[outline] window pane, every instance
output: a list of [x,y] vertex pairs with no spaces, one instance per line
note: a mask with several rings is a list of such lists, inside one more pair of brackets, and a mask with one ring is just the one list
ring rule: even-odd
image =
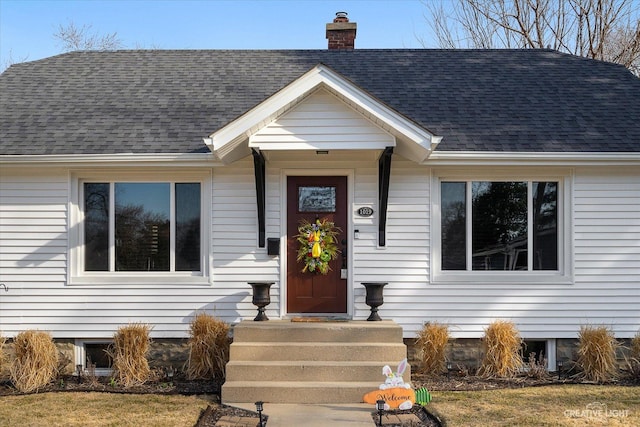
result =
[[103,343],[85,343],[85,355],[86,353],[85,367],[89,367],[91,364],[95,364],[95,368],[100,369],[107,369],[111,368],[111,359],[107,352],[109,344]]
[[170,185],[166,183],[115,183],[115,206],[116,271],[169,271],[170,236]]
[[176,271],[200,271],[200,254],[201,206],[200,183],[175,183],[176,223]]
[[557,254],[558,241],[557,230],[557,190],[558,184],[555,182],[534,182],[532,187],[533,197],[533,251],[534,255],[533,262],[533,270],[558,270]]
[[336,188],[333,186],[306,186],[302,187],[299,187],[298,212],[335,212],[336,206]]
[[442,237],[442,270],[466,270],[466,183],[462,182],[442,182],[441,187],[442,221],[441,233]]
[[85,271],[108,271],[109,267],[109,183],[84,183],[84,210],[85,218],[84,237],[85,259]]
[[523,182],[472,182],[472,270],[527,270],[527,184]]

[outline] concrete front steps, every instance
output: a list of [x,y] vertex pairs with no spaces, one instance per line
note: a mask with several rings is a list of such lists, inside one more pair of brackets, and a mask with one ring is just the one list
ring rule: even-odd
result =
[[[395,372],[399,362],[407,356],[407,351],[402,339],[402,328],[393,321],[372,322],[362,321],[292,322],[288,320],[272,320],[264,322],[244,321],[234,327],[234,338],[230,350],[230,359],[226,368],[226,381],[222,388],[221,398],[223,403],[243,403],[259,401],[274,403],[360,403],[364,394],[378,388],[385,379],[382,373],[382,366],[389,364]],[[402,377],[410,381],[410,367]]]

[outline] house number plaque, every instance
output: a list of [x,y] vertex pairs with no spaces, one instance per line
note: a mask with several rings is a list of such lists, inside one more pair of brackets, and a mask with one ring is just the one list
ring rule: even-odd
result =
[[371,207],[362,207],[357,210],[357,214],[362,217],[369,217],[373,215],[374,211]]

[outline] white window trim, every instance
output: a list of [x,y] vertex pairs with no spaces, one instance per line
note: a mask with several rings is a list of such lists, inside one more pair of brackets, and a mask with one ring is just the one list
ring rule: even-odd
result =
[[[431,253],[430,283],[435,284],[467,285],[471,283],[481,285],[555,284],[562,285],[574,284],[573,269],[572,228],[572,171],[555,169],[548,173],[533,172],[529,174],[525,174],[520,170],[506,168],[500,171],[491,171],[470,169],[466,170],[433,171],[431,179],[431,208],[432,218],[430,229],[432,238]],[[543,270],[533,271],[442,271],[441,266],[441,218],[440,187],[442,181],[511,181],[519,181],[558,182],[558,270],[552,271]],[[467,233],[472,232],[468,228]]]
[[[74,347],[75,359],[75,366],[82,365],[82,372],[85,373],[87,372],[86,359],[86,353],[85,344],[112,344],[113,341],[109,339],[76,339]],[[110,376],[114,369],[104,368],[96,368],[95,373],[96,376]],[[74,375],[77,375],[77,371],[74,369]]]
[[[69,231],[68,285],[149,285],[153,286],[164,285],[210,285],[212,281],[211,275],[210,212],[212,186],[210,169],[202,169],[186,171],[173,171],[169,173],[165,170],[137,172],[117,169],[113,170],[75,170],[70,172]],[[197,272],[88,272],[84,271],[84,231],[82,224],[84,219],[82,191],[83,182],[96,182],[197,182],[201,184],[201,271]],[[172,261],[175,255],[171,253]]]

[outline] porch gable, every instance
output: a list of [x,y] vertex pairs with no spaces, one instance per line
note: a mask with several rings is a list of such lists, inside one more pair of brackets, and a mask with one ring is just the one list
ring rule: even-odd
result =
[[[347,106],[396,139],[397,153],[419,163],[425,160],[435,148],[442,138],[431,133],[385,105],[342,76],[323,64],[319,64],[281,90],[233,121],[204,139],[205,143],[220,160],[228,164],[250,155],[250,148],[261,145],[260,138],[256,134],[293,109],[307,98],[321,89],[334,95]],[[380,141],[370,141],[364,144],[353,144],[353,140],[348,140],[339,147],[345,149],[373,149],[380,148]],[[302,146],[302,149],[316,149],[313,145]]]

